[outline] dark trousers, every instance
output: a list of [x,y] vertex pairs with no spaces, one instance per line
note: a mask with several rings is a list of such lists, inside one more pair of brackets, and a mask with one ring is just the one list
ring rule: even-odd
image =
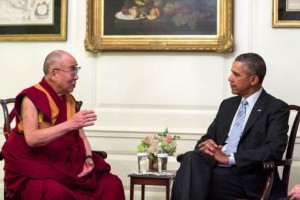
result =
[[237,167],[221,167],[217,165],[214,159],[210,156],[201,152],[197,151],[191,151],[184,154],[180,167],[178,170],[174,181],[172,191],[171,200],[206,200],[210,199],[215,200],[229,199],[227,200],[237,199],[241,199],[245,198],[249,199],[259,199],[259,193],[256,197],[251,197],[247,196],[244,190],[242,180],[236,168]]

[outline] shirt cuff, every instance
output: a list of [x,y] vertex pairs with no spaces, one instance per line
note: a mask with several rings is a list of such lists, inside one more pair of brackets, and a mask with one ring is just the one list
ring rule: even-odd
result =
[[235,158],[234,159],[234,154],[230,154],[229,157],[229,165],[231,166],[232,165],[236,165]]

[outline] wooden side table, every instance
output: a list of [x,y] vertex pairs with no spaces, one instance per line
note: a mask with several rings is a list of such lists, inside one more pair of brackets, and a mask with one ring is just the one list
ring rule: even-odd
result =
[[170,186],[175,175],[176,171],[168,171],[168,174],[166,175],[159,175],[147,174],[143,175],[134,173],[129,174],[128,177],[130,177],[130,200],[133,200],[134,194],[134,185],[141,185],[141,199],[144,200],[145,198],[145,185],[150,185],[165,186],[166,188],[166,200],[169,200],[170,198]]

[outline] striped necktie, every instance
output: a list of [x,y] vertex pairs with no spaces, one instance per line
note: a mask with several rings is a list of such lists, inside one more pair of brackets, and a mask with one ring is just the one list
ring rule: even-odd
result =
[[238,144],[243,131],[244,127],[246,112],[246,105],[249,103],[245,100],[246,99],[242,100],[240,109],[239,109],[235,120],[233,125],[231,133],[228,139],[228,142],[226,146],[225,154],[229,155],[236,152],[237,150],[237,146]]

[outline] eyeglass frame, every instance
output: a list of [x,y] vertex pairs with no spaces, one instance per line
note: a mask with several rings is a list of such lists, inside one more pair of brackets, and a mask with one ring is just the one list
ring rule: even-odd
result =
[[53,70],[57,70],[67,72],[71,72],[72,77],[73,76],[76,76],[80,70],[81,68],[81,66],[77,66],[79,67],[71,67],[71,69],[69,70],[57,68],[51,69]]

